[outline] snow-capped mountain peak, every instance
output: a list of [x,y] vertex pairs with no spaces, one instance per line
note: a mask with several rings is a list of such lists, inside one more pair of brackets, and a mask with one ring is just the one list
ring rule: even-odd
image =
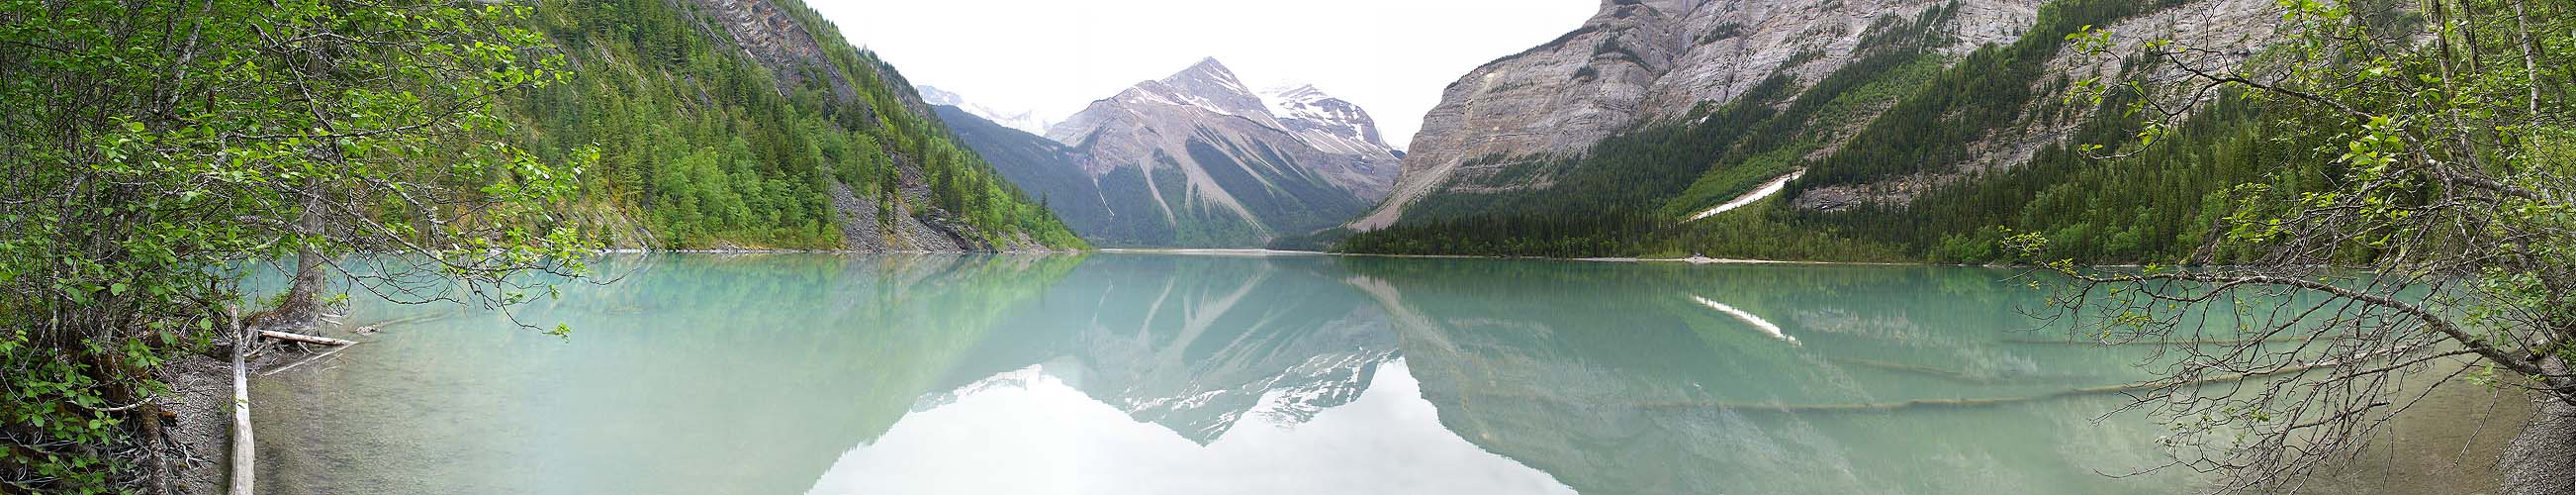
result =
[[1207,58],[1164,79],[1142,83],[1118,96],[1125,101],[1198,107],[1218,114],[1249,119],[1266,126],[1277,124],[1260,96],[1240,81],[1232,71],[1213,58]]
[[926,103],[933,105],[963,106],[964,100],[962,96],[952,92],[943,90],[934,86],[926,85],[919,85],[915,87]]
[[1286,127],[1317,147],[1336,154],[1373,156],[1391,154],[1393,148],[1383,141],[1371,116],[1357,104],[1328,95],[1311,84],[1284,87],[1262,92],[1269,111]]
[[1310,84],[1301,84],[1271,88],[1260,93],[1274,115],[1283,118],[1291,118],[1323,115],[1321,109],[1313,104],[1319,101],[1332,98]]
[[1278,235],[1310,233],[1322,225],[1316,219],[1342,216],[1344,210],[1363,209],[1388,193],[1400,161],[1375,139],[1375,128],[1355,106],[1332,98],[1300,98],[1291,103],[1312,109],[1294,123],[1275,114],[1272,106],[1221,63],[1209,58],[1162,79],[1144,81],[1091,105],[1047,130],[1045,137],[1067,146],[1070,160],[1095,180],[1101,197],[1125,224],[1115,225],[1148,244],[1211,247],[1263,246]]

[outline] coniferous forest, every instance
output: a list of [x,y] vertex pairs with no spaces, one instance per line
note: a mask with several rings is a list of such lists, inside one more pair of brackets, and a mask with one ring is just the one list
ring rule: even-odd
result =
[[[858,238],[942,236],[957,249],[1065,250],[1086,247],[1043,207],[958,144],[894,68],[843,41],[833,26],[798,2],[310,2],[0,2],[0,186],[0,412],[0,493],[167,492],[191,463],[161,454],[171,438],[164,414],[200,421],[148,402],[172,393],[166,372],[175,360],[255,353],[244,330],[312,329],[351,291],[410,304],[453,302],[505,308],[558,293],[549,284],[594,276],[586,261],[600,249],[909,250],[921,246],[850,246]],[[274,299],[243,294],[244,269],[284,264],[294,288]],[[725,24],[748,6],[800,29],[746,42]],[[787,61],[758,59],[748,43],[812,56]]]
[[[1928,2],[1606,0],[1577,30],[1432,85],[1328,96],[1313,83],[1258,93],[1213,57],[1055,120],[1003,84],[950,86],[1008,95],[987,101],[920,86],[801,0],[0,0],[0,494],[786,491],[1330,492],[1380,486],[1422,492],[2110,493],[2499,490],[2517,495],[2576,493],[2576,22],[2576,0],[1951,0]],[[975,35],[980,53],[941,43],[881,43],[887,58],[980,63],[1023,53],[1147,64],[1151,48],[1234,49],[1160,33],[1254,22],[1346,31],[1349,15],[1207,1],[1180,10],[1108,0],[1044,1],[1098,11],[1046,35],[1068,19],[885,18],[901,36]],[[1416,18],[1388,39],[1447,44],[1505,21]],[[1087,82],[1017,66],[1013,84],[1088,91]],[[1361,110],[1388,92],[1439,97],[1398,115]],[[1242,38],[1294,51],[1369,36]],[[1517,19],[1532,41],[1563,33],[1562,12]],[[2422,455],[2420,430],[2489,470]],[[858,16],[972,2],[880,2]],[[1346,82],[1400,72],[1352,62]],[[1114,46],[1094,23],[1153,41]],[[975,73],[922,62],[923,77]]]
[[[1343,239],[1337,250],[1362,253],[1567,257],[1700,255],[1768,259],[1984,263],[2009,257],[1996,246],[2014,231],[2050,233],[2052,254],[2099,262],[2225,262],[2227,253],[2193,252],[2209,236],[2227,189],[2249,182],[2271,182],[2290,192],[2327,176],[2327,170],[2277,170],[2268,165],[2310,152],[2324,136],[2302,136],[2296,123],[2277,122],[2242,104],[2228,104],[2196,116],[2162,141],[2138,144],[2139,117],[2123,110],[2137,98],[2130,87],[2113,88],[2099,101],[2068,97],[2072,80],[2040,65],[2066,47],[2064,36],[2165,5],[2115,1],[2064,1],[2044,6],[2036,29],[2015,44],[1982,47],[1949,64],[1923,48],[1947,41],[1921,32],[1952,13],[1938,5],[1907,22],[1880,22],[1852,63],[1813,83],[1774,77],[1731,104],[1701,110],[1675,124],[1656,124],[1606,140],[1579,157],[1563,159],[1553,188],[1526,192],[1441,197],[1417,206],[1403,224]],[[1812,190],[1919,176],[1938,177],[1921,194],[1900,202],[1845,205],[1829,210],[1787,206]],[[2044,145],[2025,166],[1973,167],[1968,145],[1999,137],[2053,136],[2054,129],[2068,129],[2060,144]],[[1781,195],[1753,206],[1698,221],[1685,221],[1692,211],[1725,201],[1796,168],[1807,172]],[[2080,145],[2127,146],[2087,153]],[[1504,173],[1492,184],[1529,179]],[[1873,116],[1856,112],[1857,108],[1886,108]],[[1840,145],[1817,157],[1827,143]]]
[[[852,49],[822,17],[791,1],[780,4],[816,37],[826,62],[772,70],[724,37],[719,15],[685,3],[653,1],[542,2],[531,22],[555,42],[573,67],[566,82],[530,91],[509,108],[526,122],[522,139],[543,158],[561,160],[566,150],[595,150],[597,162],[581,176],[582,200],[594,230],[638,247],[813,249],[842,249],[842,226],[834,217],[833,188],[846,186],[856,199],[874,203],[876,211],[896,211],[898,204],[915,215],[946,217],[996,239],[1025,234],[1047,246],[1071,247],[1083,245],[1050,214],[971,151],[960,148],[944,124],[917,102],[910,83],[871,53]],[[838,80],[851,81],[855,95],[835,94]]]

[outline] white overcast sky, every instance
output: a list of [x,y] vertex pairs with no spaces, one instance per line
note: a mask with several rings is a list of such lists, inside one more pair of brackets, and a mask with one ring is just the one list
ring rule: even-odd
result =
[[1144,80],[1160,79],[1208,57],[1218,58],[1256,90],[1289,83],[1307,83],[1364,107],[1374,116],[1390,144],[1404,148],[1446,86],[1481,64],[1544,43],[1576,28],[1598,8],[1598,0],[809,0],[811,5],[839,26],[849,41],[877,51],[915,83],[936,86],[995,109],[1033,109],[1058,119]]

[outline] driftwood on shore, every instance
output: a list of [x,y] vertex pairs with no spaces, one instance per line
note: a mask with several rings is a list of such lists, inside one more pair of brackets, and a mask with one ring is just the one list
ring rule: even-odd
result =
[[259,330],[258,335],[262,337],[279,340],[331,346],[344,346],[356,344],[356,341],[334,338],[291,333],[271,330]]
[[[345,348],[359,342],[351,340],[270,330],[255,330],[239,324],[239,316],[230,316],[225,319],[227,327],[236,335],[231,355],[233,394],[231,406],[232,416],[231,448],[228,456],[229,472],[228,495],[255,495],[256,450],[247,384],[249,373],[248,363],[255,341],[261,338]],[[305,361],[332,354],[328,352]]]
[[[246,352],[253,340],[250,333],[244,332],[237,335],[231,358],[233,387],[234,391],[232,404],[233,418],[232,446],[229,457],[230,471],[229,495],[253,495],[255,452],[247,386],[247,367],[245,361]],[[227,325],[236,319],[227,318]]]

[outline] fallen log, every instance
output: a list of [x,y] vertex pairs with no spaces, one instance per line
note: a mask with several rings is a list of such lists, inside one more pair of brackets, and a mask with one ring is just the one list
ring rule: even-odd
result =
[[231,471],[228,495],[254,495],[253,481],[256,451],[252,431],[247,384],[246,350],[249,346],[249,333],[238,334],[232,353],[233,393],[233,431],[230,458]]
[[350,340],[266,330],[262,330],[257,333],[262,337],[273,339],[321,345],[338,346],[352,345],[359,342]]

